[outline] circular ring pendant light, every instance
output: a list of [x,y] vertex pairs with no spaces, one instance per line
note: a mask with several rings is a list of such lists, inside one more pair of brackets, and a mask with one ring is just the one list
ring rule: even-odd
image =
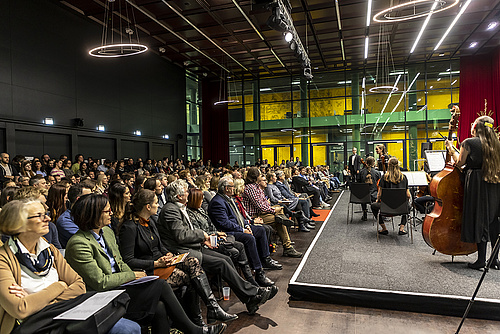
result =
[[[458,4],[460,0],[414,0],[405,2],[388,8],[376,14],[373,18],[373,20],[380,23],[397,22],[409,20],[418,18],[429,15],[431,12],[434,14],[451,8]],[[431,9],[435,2],[439,2],[437,8],[433,10]]]

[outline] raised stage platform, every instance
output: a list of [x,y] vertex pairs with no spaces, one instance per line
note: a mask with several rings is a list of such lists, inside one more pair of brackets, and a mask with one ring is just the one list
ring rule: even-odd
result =
[[[480,278],[482,272],[467,268],[467,262],[474,262],[477,255],[455,257],[452,263],[451,256],[436,253],[426,244],[421,235],[421,225],[414,232],[414,241],[413,245],[408,235],[399,236],[397,231],[400,218],[395,218],[395,228],[393,232],[391,223],[386,223],[390,233],[386,236],[380,236],[380,240],[377,244],[373,215],[368,214],[368,221],[361,221],[361,213],[355,213],[352,224],[346,225],[347,206],[349,201],[349,191],[344,191],[340,195],[330,211],[328,218],[318,232],[289,283],[288,292],[292,298],[329,303],[456,316],[462,316]],[[495,320],[500,320],[500,271],[491,269],[487,274],[468,317]],[[360,205],[354,205],[354,211],[361,211]]]

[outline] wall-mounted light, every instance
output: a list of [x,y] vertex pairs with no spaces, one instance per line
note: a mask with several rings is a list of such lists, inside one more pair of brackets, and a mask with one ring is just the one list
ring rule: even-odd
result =
[[99,124],[96,129],[99,131],[100,131],[104,132],[105,130],[105,126],[101,124]]
[[46,125],[54,125],[54,119],[52,117],[48,117],[44,119],[43,123]]
[[165,139],[169,139],[169,135],[168,134],[164,134],[162,137]]
[[134,133],[134,135],[141,136],[141,134],[142,134],[140,130],[135,130]]

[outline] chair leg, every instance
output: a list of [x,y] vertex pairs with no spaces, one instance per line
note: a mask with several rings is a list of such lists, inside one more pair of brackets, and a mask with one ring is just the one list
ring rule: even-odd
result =
[[375,226],[376,228],[377,242],[379,242],[378,224],[379,222],[380,214],[380,210],[377,215]]
[[349,223],[349,211],[350,203],[348,203],[347,219],[346,224],[347,222],[347,226]]

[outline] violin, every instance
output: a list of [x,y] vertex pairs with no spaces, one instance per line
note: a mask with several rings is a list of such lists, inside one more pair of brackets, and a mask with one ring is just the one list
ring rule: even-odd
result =
[[[372,177],[371,173],[369,172],[368,172],[366,176],[366,178],[365,183],[372,184],[373,184]],[[370,171],[370,168],[362,158],[360,160],[361,162],[367,170]]]

